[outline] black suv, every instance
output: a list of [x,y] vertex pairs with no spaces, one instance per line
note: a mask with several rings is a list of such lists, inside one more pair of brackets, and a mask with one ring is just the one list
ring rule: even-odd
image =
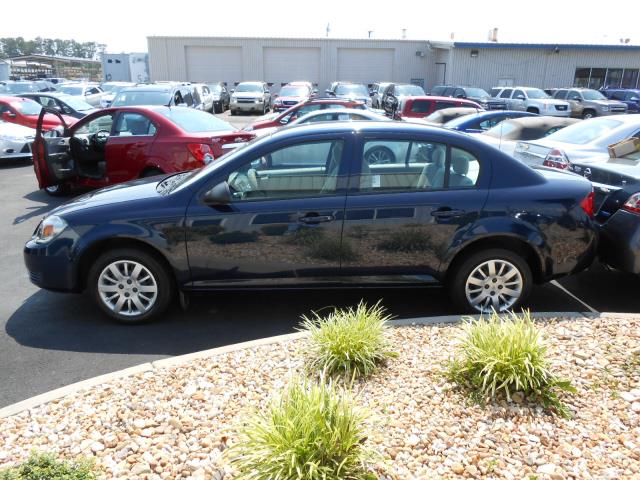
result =
[[440,86],[435,86],[431,91],[431,95],[436,96],[449,97],[467,99],[474,101],[487,110],[507,110],[507,104],[503,99],[492,98],[488,92],[481,88],[476,87],[460,86],[442,85]]

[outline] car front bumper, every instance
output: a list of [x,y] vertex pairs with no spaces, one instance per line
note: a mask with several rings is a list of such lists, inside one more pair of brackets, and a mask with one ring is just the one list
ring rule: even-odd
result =
[[598,254],[602,262],[612,267],[625,272],[636,274],[640,274],[640,215],[622,210],[618,210],[608,221],[600,226],[600,242]]
[[48,244],[39,244],[32,240],[28,241],[25,246],[23,252],[24,261],[27,268],[30,281],[37,286],[44,289],[61,292],[80,292],[80,286],[77,281],[76,270],[76,263],[70,254],[71,238],[58,238]]
[[254,102],[250,103],[246,102],[231,102],[230,108],[235,111],[241,111],[245,112],[252,111],[263,111],[265,103],[263,102],[256,103]]

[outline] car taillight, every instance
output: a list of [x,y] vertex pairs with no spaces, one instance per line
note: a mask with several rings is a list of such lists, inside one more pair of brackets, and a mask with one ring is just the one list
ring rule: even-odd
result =
[[562,150],[556,149],[552,149],[547,155],[544,160],[543,165],[549,167],[560,169],[566,169],[569,167],[570,163],[566,155]]
[[640,191],[630,196],[629,198],[621,208],[625,210],[636,214],[640,214]]
[[591,218],[593,218],[595,213],[595,208],[594,203],[595,195],[593,191],[592,191],[580,202],[580,206],[587,215]]
[[205,164],[208,164],[215,159],[214,158],[212,152],[211,147],[207,144],[192,143],[187,145],[188,149],[191,154],[196,160]]

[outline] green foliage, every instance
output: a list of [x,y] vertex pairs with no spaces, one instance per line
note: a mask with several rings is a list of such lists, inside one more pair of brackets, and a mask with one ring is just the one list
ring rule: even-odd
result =
[[311,246],[323,238],[324,234],[323,230],[319,228],[307,227],[296,229],[293,233],[288,239],[288,242],[295,245],[304,246]]
[[366,464],[374,457],[374,453],[365,446],[367,435],[364,429],[365,413],[354,405],[348,393],[324,382],[318,384],[307,381],[295,381],[278,397],[272,400],[264,412],[256,412],[238,432],[237,442],[226,452],[239,473],[235,478],[242,480],[374,480],[375,476],[367,472]]
[[311,318],[303,317],[302,327],[310,333],[308,350],[309,366],[312,370],[324,372],[328,375],[345,375],[352,378],[370,375],[381,364],[392,358],[397,357],[397,353],[392,350],[387,338],[388,322],[391,318],[379,302],[370,308],[362,300],[356,308],[337,309],[324,318],[314,312]]
[[522,392],[526,397],[538,399],[544,407],[553,410],[565,418],[570,417],[570,411],[560,400],[557,391],[576,393],[569,381],[558,379],[551,373],[546,356],[546,347],[541,340],[541,335],[527,311],[521,315],[513,314],[502,316],[494,312],[489,319],[472,320],[465,323],[457,356],[448,365],[447,376],[450,380],[469,390],[477,400],[483,400],[503,393],[509,400],[515,392]]
[[406,229],[392,233],[389,237],[378,244],[379,249],[392,252],[403,252],[407,253],[418,252],[429,250],[432,246],[431,243],[425,233],[419,230],[414,230]]
[[224,245],[229,244],[248,243],[255,242],[259,236],[259,232],[232,231],[230,232],[216,234],[211,237],[211,241],[216,244]]
[[20,465],[20,466],[0,471],[0,480],[96,480],[96,475],[94,469],[93,463],[89,461],[80,461],[74,462],[57,460],[52,454],[33,452],[27,462]]
[[74,40],[56,39],[37,37],[32,40],[26,40],[22,37],[5,37],[0,39],[0,58],[37,54],[52,56],[65,56],[90,59],[97,59],[99,53],[104,51],[105,45],[94,42],[78,42]]
[[284,235],[288,229],[288,225],[285,224],[281,225],[276,224],[274,225],[266,225],[261,228],[262,234],[269,236],[277,236]]

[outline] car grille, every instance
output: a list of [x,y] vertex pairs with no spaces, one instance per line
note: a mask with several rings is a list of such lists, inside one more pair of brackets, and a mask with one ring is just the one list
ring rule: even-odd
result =
[[501,102],[489,102],[487,105],[489,110],[505,110],[506,108],[506,104]]
[[295,101],[282,101],[283,105],[290,106],[296,105],[299,102]]
[[626,110],[626,108],[621,106],[612,106],[610,109],[611,112],[617,112],[624,113]]
[[238,103],[254,103],[255,98],[242,98],[240,97],[237,99]]
[[558,111],[565,111],[567,110],[567,106],[565,105],[555,105],[555,109]]
[[31,282],[37,285],[41,283],[42,278],[41,273],[37,272],[34,272],[30,271],[29,274],[29,278]]

